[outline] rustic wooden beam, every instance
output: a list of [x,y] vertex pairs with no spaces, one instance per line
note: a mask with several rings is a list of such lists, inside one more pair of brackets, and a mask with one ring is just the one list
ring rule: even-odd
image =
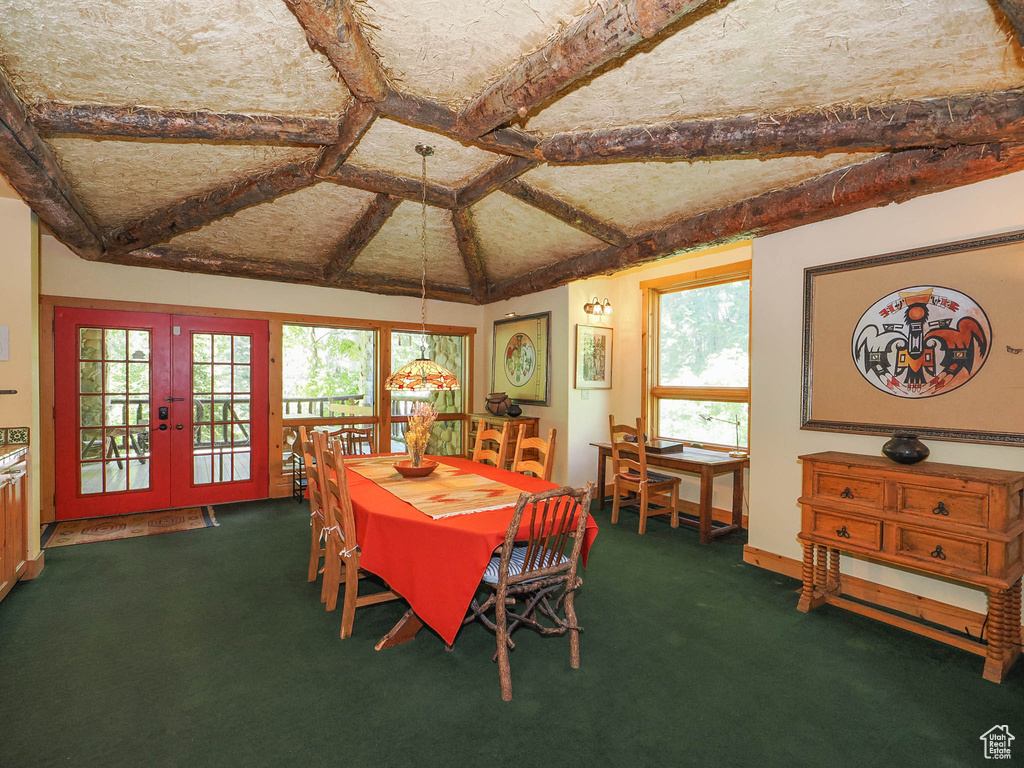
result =
[[479,251],[479,245],[471,213],[468,209],[457,209],[452,211],[451,216],[459,250],[466,268],[472,296],[477,303],[483,303],[486,299],[489,285],[485,266]]
[[386,95],[387,85],[382,68],[374,53],[367,42],[347,0],[284,0],[305,30],[308,42],[312,48],[322,51],[332,63],[353,95],[361,101],[380,101]]
[[285,115],[255,115],[204,111],[158,110],[144,107],[97,105],[79,105],[45,101],[28,108],[29,116],[41,135],[80,135],[114,137],[225,141],[317,146],[334,143],[338,139],[339,121],[333,117],[308,117]]
[[[338,168],[334,174],[324,177],[323,180],[376,193],[383,193],[407,200],[422,201],[422,180],[396,176],[385,172],[358,167],[346,163]],[[456,193],[453,189],[428,182],[426,200],[429,205],[448,209],[456,207]]]
[[626,233],[557,198],[526,183],[521,179],[515,179],[505,185],[501,190],[531,205],[596,238],[617,246],[624,246],[632,240]]
[[73,190],[51,150],[41,138],[29,118],[23,104],[0,70],[0,172],[20,196],[59,239],[80,256],[86,259],[97,259],[103,254],[104,246],[96,224]]
[[493,285],[487,301],[495,301],[544,290],[581,278],[609,273],[687,251],[765,235],[859,211],[969,184],[1024,169],[1024,143],[1007,142],[936,149],[906,150],[838,170],[785,189],[768,192],[642,235],[625,247],[609,247],[567,259]]
[[[213,253],[199,253],[163,246],[155,247],[114,255],[108,261],[122,265],[166,269],[176,271],[304,284],[394,295],[420,297],[420,281],[366,275],[346,275],[341,282],[327,282],[320,265],[237,258]],[[427,298],[465,303],[473,303],[469,288],[427,283]]]
[[371,104],[354,99],[349,106],[343,119],[338,127],[335,141],[322,152],[315,168],[315,175],[320,176],[329,175],[335,172],[346,160],[361,138],[369,129],[375,120],[377,113]]
[[771,156],[855,150],[883,150],[1024,140],[1024,89],[898,102],[873,109],[838,106],[797,114],[766,117],[738,117],[715,120],[701,120],[554,134],[540,143],[540,152],[547,162],[557,164],[591,164],[612,162],[738,156]]
[[323,275],[328,282],[334,282],[343,277],[365,247],[380,230],[394,211],[403,200],[386,194],[378,194],[350,230],[334,248],[323,266]]
[[528,158],[510,156],[505,158],[470,181],[456,193],[456,208],[463,208],[473,204],[515,178],[538,165],[539,161]]
[[428,127],[458,141],[499,153],[541,159],[536,138],[516,129],[502,128],[469,140],[458,133],[458,115],[448,107],[416,95],[399,92],[390,87],[384,100],[374,105],[380,114],[400,122],[417,127]]
[[1024,46],[1024,0],[998,0],[998,5],[1007,17],[1015,31],[1018,42],[1021,46]]
[[467,136],[479,136],[519,116],[523,118],[534,108],[573,83],[589,74],[703,6],[708,0],[623,0],[613,3],[598,3],[587,13],[540,49],[523,59],[499,80],[474,99],[460,114],[460,131]]
[[213,221],[230,215],[247,207],[270,201],[280,196],[309,186],[315,182],[313,171],[316,160],[312,159],[301,163],[288,164],[279,169],[251,177],[240,182],[224,185],[188,198],[176,204],[114,230],[107,237],[109,254],[125,253],[163,242],[181,233],[197,229]]

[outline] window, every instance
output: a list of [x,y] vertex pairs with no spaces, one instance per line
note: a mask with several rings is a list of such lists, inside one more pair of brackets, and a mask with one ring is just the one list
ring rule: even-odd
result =
[[439,414],[426,452],[437,455],[458,455],[462,453],[463,438],[464,406],[467,384],[465,360],[466,356],[466,337],[461,335],[425,334],[408,331],[393,331],[391,339],[391,367],[392,371],[422,356],[425,347],[427,357],[448,368],[459,380],[464,389],[439,392],[391,392],[392,440],[392,451],[406,451],[404,436],[407,418],[415,402],[427,402],[433,404]]
[[644,391],[646,423],[651,437],[669,438],[713,448],[746,448],[748,443],[749,391],[749,328],[750,280],[749,261],[739,264],[641,283],[644,294],[645,337],[647,341]]
[[283,325],[283,419],[292,419],[373,416],[375,400],[375,331],[371,329],[355,329],[297,325]]

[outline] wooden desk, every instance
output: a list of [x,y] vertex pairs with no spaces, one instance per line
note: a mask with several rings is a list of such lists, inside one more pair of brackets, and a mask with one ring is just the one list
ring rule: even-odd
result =
[[[701,478],[700,493],[696,522],[681,518],[682,522],[696,526],[699,530],[699,539],[702,544],[707,544],[714,538],[742,528],[743,484],[743,470],[749,466],[749,457],[735,458],[723,452],[688,447],[681,452],[661,454],[647,452],[647,462],[649,466],[697,475]],[[712,517],[712,497],[714,476],[733,473],[733,494],[732,519],[730,524],[714,527]],[[611,442],[596,442],[590,444],[598,449],[598,507],[603,510],[606,486],[606,460],[611,458]]]

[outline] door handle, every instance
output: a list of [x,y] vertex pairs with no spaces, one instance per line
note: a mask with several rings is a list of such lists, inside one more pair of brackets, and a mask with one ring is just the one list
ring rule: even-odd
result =
[[175,397],[171,397],[169,396],[164,398],[164,401],[169,403],[174,402],[181,402],[185,401],[185,398]]
[[175,429],[179,431],[183,430],[185,426],[181,423],[179,423],[175,425]]
[[169,428],[167,424],[160,424],[156,429],[150,430],[153,431],[165,431]]

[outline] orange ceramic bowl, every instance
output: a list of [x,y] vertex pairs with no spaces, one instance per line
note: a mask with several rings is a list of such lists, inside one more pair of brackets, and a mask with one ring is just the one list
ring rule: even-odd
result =
[[412,466],[411,460],[406,459],[393,464],[393,466],[402,476],[407,478],[424,477],[432,473],[438,465],[436,461],[424,459],[421,466],[417,467]]

